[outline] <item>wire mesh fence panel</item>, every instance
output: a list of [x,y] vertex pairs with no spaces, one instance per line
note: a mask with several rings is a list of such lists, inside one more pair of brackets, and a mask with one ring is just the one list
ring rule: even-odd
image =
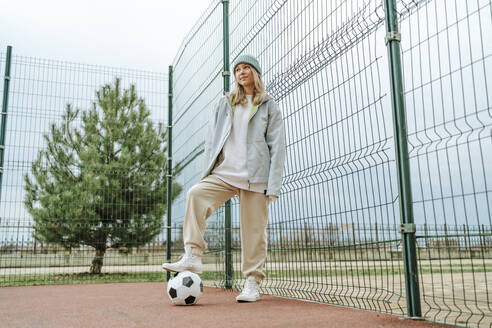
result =
[[423,311],[425,317],[434,320],[469,326],[492,326],[491,296],[491,283],[490,230],[492,222],[491,210],[492,148],[491,129],[492,28],[491,1],[419,1],[416,9],[407,15],[408,7],[415,3],[410,1],[400,1],[398,9],[401,15],[402,55],[408,123],[408,135],[412,176],[415,218],[421,226],[417,231]]
[[[262,292],[397,314],[407,314],[396,169],[387,49],[385,44],[384,9],[380,1],[273,1],[233,1],[230,8],[230,43],[231,63],[242,53],[251,53],[259,57],[267,90],[280,105],[286,129],[287,147],[286,170],[280,199],[269,207],[267,278],[262,284]],[[400,22],[405,98],[407,110],[411,173],[413,188],[422,309],[426,319],[470,326],[490,326],[490,296],[488,285],[490,273],[490,173],[487,166],[491,139],[490,124],[490,71],[491,1],[427,1],[397,1],[398,18]],[[210,41],[211,25],[216,26],[216,37],[220,39],[220,24],[213,25],[209,8],[206,21],[202,19],[190,35],[197,42],[212,42],[219,57],[210,73],[217,83],[205,104],[210,108],[220,95],[220,40]],[[223,208],[208,220],[209,261],[215,257],[220,286],[224,284],[223,248],[224,244]],[[238,288],[242,287],[239,223],[239,202],[235,197],[232,202],[232,230],[234,277]],[[177,142],[181,158],[194,151],[206,124],[205,116],[199,131],[184,132]],[[182,178],[182,185],[191,186],[199,180],[199,162]],[[200,112],[210,110],[198,104],[190,121],[180,122],[183,127],[194,123]],[[181,202],[174,205],[182,214],[174,219],[183,220],[184,194]],[[199,46],[191,57],[205,59]],[[201,104],[204,91],[192,98]],[[185,101],[196,93],[193,89],[186,93]],[[200,82],[202,91],[212,84]],[[218,21],[220,9],[213,5]]]
[[[186,160],[188,164],[175,180],[183,187],[183,193],[172,203],[172,218],[176,228],[172,230],[173,260],[183,253],[183,245],[182,224],[184,220],[187,190],[200,180],[203,167],[203,154],[206,126],[214,105],[223,92],[222,72],[223,56],[222,4],[214,0],[206,10],[204,14],[197,22],[183,41],[173,63],[173,159],[180,160]],[[203,258],[206,272],[202,278],[206,280],[211,276],[213,281],[221,281],[225,279],[225,271],[221,269],[224,261],[224,216],[222,208],[208,220],[205,238],[209,247]]]
[[[270,252],[267,265],[268,279],[262,286],[263,290],[271,293],[393,313],[403,314],[405,306],[403,271],[400,258],[389,256],[399,237],[397,226],[399,222],[395,170],[386,52],[384,45],[384,13],[381,3],[376,1],[339,1],[333,2],[311,1],[272,1],[265,9],[265,2],[239,1],[232,9],[231,22],[238,26],[231,34],[232,54],[247,52],[257,54],[265,72],[263,76],[268,92],[280,103],[286,128],[287,153],[286,170],[280,200],[270,206],[269,237]],[[239,217],[235,216],[235,224],[239,224]]]
[[[146,274],[157,271],[164,258],[163,238],[155,237],[145,242],[141,239],[160,234],[163,229],[160,216],[164,208],[162,204],[155,207],[155,202],[147,197],[150,189],[143,191],[145,177],[153,177],[157,189],[163,167],[152,167],[122,159],[121,154],[144,153],[141,134],[148,140],[158,138],[150,130],[158,131],[167,113],[167,74],[18,56],[14,54],[11,62],[9,98],[6,119],[4,158],[0,207],[0,285],[62,282],[93,281],[96,277],[87,274],[95,262],[102,265],[103,276],[96,279],[131,279],[131,275]],[[103,85],[115,85],[117,77],[120,85],[119,97],[108,98],[108,90],[102,92]],[[133,83],[136,95],[144,99],[144,104],[133,98],[129,90]],[[145,221],[139,213],[146,213],[154,218],[152,225]],[[99,100],[112,99],[114,103],[101,107]],[[5,67],[6,55],[1,53],[0,64]],[[117,112],[110,110],[125,105],[128,109]],[[164,160],[162,156],[151,162],[156,165]],[[28,179],[34,191],[30,196]],[[162,279],[162,273],[158,276],[151,279]],[[93,109],[92,115],[83,116]],[[130,106],[135,112],[129,115]],[[155,145],[151,149],[163,148]],[[114,142],[107,141],[114,137]]]

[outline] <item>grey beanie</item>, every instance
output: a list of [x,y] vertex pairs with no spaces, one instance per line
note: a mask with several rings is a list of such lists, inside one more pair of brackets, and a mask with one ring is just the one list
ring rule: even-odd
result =
[[233,72],[235,72],[236,66],[241,63],[246,63],[254,67],[261,76],[261,68],[258,61],[253,55],[247,54],[242,54],[234,61],[233,68]]

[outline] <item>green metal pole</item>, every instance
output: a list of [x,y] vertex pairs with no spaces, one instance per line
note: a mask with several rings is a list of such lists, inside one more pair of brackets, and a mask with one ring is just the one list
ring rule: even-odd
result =
[[[173,88],[172,84],[173,78],[173,66],[171,65],[169,66],[168,89],[168,144],[168,153],[167,176],[167,240],[166,244],[167,248],[166,254],[168,263],[172,262],[171,261],[171,220],[172,198],[172,124],[173,120],[172,113]],[[167,271],[167,281],[169,281],[171,272]]]
[[409,159],[407,139],[407,129],[405,107],[403,91],[402,71],[400,53],[400,34],[398,31],[398,21],[395,0],[384,0],[385,7],[386,33],[386,39],[389,61],[389,67],[391,87],[391,95],[393,114],[396,160],[398,176],[399,197],[401,224],[401,228],[403,243],[403,257],[405,272],[405,286],[406,290],[408,317],[415,319],[421,319],[421,311],[416,250],[415,228],[413,212],[412,195],[409,163]]
[[11,59],[12,47],[7,45],[6,63],[5,68],[4,83],[3,96],[1,117],[0,134],[0,202],[1,200],[1,196],[3,180],[3,169],[5,144],[6,126],[7,117],[8,99],[9,89],[10,75]]
[[[232,235],[231,212],[231,202],[229,199],[225,205],[225,276],[226,274],[225,285],[225,289],[232,289],[233,281],[232,245]],[[224,93],[229,91],[230,80],[229,61],[229,0],[221,0],[223,5],[223,73],[222,73],[224,81]]]

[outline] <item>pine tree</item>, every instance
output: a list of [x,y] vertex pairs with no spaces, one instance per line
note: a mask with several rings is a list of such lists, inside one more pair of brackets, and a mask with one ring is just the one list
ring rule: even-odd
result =
[[[34,237],[45,242],[58,244],[68,249],[76,248],[82,245],[92,246],[97,251],[89,271],[94,274],[100,274],[106,249],[124,247],[129,248],[141,246],[149,242],[162,231],[167,204],[167,130],[160,126],[154,127],[143,99],[137,97],[134,84],[121,93],[120,80],[116,79],[114,85],[106,85],[96,92],[97,100],[89,111],[74,110],[69,103],[63,115],[61,124],[52,124],[49,133],[45,134],[46,148],[40,151],[31,168],[32,178],[26,173],[25,180],[26,197],[25,204],[34,221]],[[183,188],[174,182],[172,199],[176,198]],[[174,169],[174,176],[186,166],[181,162]],[[81,120],[77,120],[81,111]]]

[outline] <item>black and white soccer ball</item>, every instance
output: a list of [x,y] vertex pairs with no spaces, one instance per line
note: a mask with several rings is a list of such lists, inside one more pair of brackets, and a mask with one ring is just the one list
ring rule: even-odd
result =
[[175,305],[192,305],[197,303],[203,292],[203,285],[201,280],[199,276],[192,272],[188,271],[184,271],[179,273],[169,280],[167,286],[167,293],[171,301]]

